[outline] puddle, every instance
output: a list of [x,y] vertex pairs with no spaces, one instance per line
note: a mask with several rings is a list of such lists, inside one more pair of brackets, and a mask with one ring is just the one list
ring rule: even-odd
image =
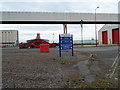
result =
[[84,60],[86,61],[81,61],[75,65],[74,64],[73,69],[78,69],[82,76],[83,75],[84,77],[84,75],[88,75],[90,72],[90,71],[87,66],[88,62],[89,64],[88,60]]
[[76,71],[80,73],[82,77],[83,76],[85,78],[85,82],[91,83],[92,82],[96,79],[96,75],[91,72],[100,72],[100,70],[101,70],[99,66],[99,62],[98,61],[94,61],[90,62],[89,60],[83,60],[85,61],[81,61],[77,63],[75,63],[69,66],[69,71],[74,71],[75,72]]
[[95,72],[100,71],[100,69],[98,65],[98,61],[93,61],[92,65],[90,67],[90,71]]
[[100,71],[100,68],[96,65],[92,65],[90,68],[91,71],[95,72]]
[[90,83],[94,81],[96,76],[94,75],[89,75],[85,76],[85,82],[86,82]]

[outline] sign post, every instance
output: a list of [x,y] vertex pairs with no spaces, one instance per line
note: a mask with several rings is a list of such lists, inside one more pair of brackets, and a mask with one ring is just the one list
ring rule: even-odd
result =
[[72,50],[72,57],[74,53],[73,52],[73,35],[71,34],[59,34],[59,46],[60,58],[61,56],[61,51],[64,50]]

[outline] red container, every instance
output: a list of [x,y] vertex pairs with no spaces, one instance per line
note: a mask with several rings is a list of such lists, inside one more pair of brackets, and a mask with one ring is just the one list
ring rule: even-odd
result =
[[40,52],[49,52],[50,51],[49,46],[49,44],[40,44]]

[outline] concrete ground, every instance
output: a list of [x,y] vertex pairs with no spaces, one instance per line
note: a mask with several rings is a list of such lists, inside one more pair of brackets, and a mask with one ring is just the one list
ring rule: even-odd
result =
[[[71,51],[62,51],[62,57],[59,57],[59,48],[51,48],[49,53],[41,53],[39,52],[39,48],[33,49],[29,49],[9,48],[3,48],[2,53],[2,78],[3,88],[61,88],[65,87],[65,83],[69,81],[71,76],[74,77],[77,75],[85,82],[90,83],[94,81],[99,78],[105,78],[106,76],[109,72],[108,71],[114,61],[117,56],[118,52],[118,48],[117,46],[101,47],[85,47],[75,46],[74,49],[74,56],[71,56]],[[117,73],[115,73],[113,77],[117,77]]]

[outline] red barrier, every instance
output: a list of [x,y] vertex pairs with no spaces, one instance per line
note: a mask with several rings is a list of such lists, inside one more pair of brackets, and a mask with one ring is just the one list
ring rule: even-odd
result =
[[40,44],[40,52],[49,52],[50,51],[49,46],[49,44]]

